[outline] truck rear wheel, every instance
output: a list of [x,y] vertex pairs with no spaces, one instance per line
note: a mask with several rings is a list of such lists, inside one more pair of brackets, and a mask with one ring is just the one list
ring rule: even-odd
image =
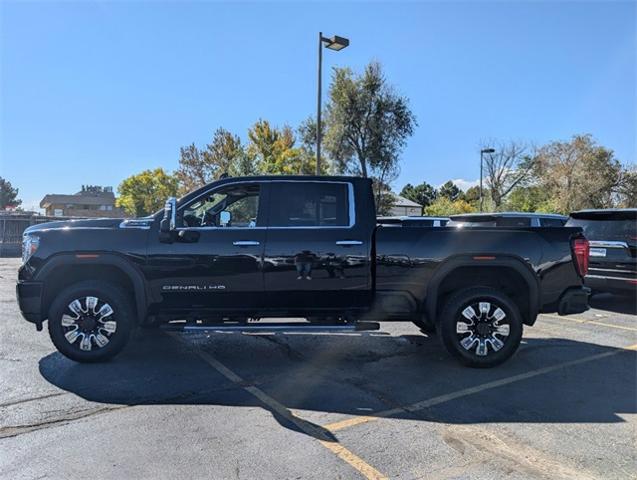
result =
[[462,363],[470,367],[487,368],[500,364],[513,355],[521,341],[523,329],[522,319],[516,304],[508,297],[496,289],[484,287],[472,287],[460,291],[450,297],[443,309],[439,324],[442,342],[447,350]]
[[134,317],[130,301],[125,293],[119,288],[106,282],[98,281],[83,281],[64,289],[54,300],[49,311],[48,328],[51,339],[56,348],[66,357],[79,362],[100,362],[113,357],[123,349],[129,338]]

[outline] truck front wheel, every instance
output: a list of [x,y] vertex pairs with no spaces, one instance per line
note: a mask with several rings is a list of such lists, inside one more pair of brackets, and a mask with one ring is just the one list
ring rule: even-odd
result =
[[83,281],[70,286],[57,295],[49,310],[48,328],[51,339],[57,349],[68,358],[80,362],[97,362],[106,360],[114,356],[122,350],[128,341],[134,317],[130,301],[124,291],[110,283],[99,281]]
[[457,292],[448,299],[443,309],[439,324],[442,342],[447,350],[464,364],[471,367],[486,368],[500,364],[512,356],[519,346],[522,337],[523,327],[521,316],[515,303],[508,297],[496,289],[485,287],[472,287]]

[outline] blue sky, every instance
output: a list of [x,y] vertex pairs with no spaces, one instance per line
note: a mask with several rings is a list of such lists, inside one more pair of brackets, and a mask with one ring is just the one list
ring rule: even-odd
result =
[[73,193],[83,184],[117,185],[124,177],[151,167],[177,168],[179,147],[193,142],[203,146],[220,125],[244,137],[249,126],[258,118],[295,126],[316,109],[316,32],[350,37],[350,47],[340,52],[324,51],[324,85],[328,84],[331,66],[350,66],[358,71],[373,58],[381,62],[391,83],[408,98],[420,124],[403,155],[401,174],[394,186],[397,191],[407,182],[440,184],[449,179],[475,180],[479,174],[478,145],[482,139],[516,139],[539,143],[588,132],[626,163],[636,162],[637,8],[635,2],[513,2],[343,3],[83,2],[1,2],[0,17],[0,174],[18,187],[27,207],[38,203],[45,193]]

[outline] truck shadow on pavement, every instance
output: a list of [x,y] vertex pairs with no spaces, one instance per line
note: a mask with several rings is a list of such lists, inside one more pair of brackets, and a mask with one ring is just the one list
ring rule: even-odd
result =
[[[526,338],[518,353],[506,363],[493,369],[469,369],[458,364],[448,356],[436,339],[420,335],[303,335],[181,334],[183,342],[164,333],[154,331],[137,334],[125,351],[111,362],[100,364],[78,364],[54,352],[39,361],[40,373],[49,383],[89,401],[108,404],[139,405],[185,404],[260,407],[270,411],[283,426],[299,432],[300,428],[246,391],[244,387],[255,386],[288,408],[303,411],[298,415],[320,432],[321,439],[334,437],[318,424],[349,416],[372,416],[379,412],[396,409],[390,417],[457,424],[493,422],[581,423],[604,423],[623,422],[621,415],[637,413],[635,365],[637,361],[636,352],[559,338]],[[236,375],[232,382],[197,355],[198,351],[205,352]],[[404,407],[432,399],[440,399],[423,408],[413,412]],[[559,364],[563,367],[544,371]]]
[[595,309],[614,312],[615,313],[637,315],[637,293],[633,295],[616,295],[608,293],[599,293],[590,297],[589,302],[591,307]]

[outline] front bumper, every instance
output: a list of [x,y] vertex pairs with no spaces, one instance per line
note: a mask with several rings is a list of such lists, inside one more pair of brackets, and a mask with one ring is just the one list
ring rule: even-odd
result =
[[42,310],[42,302],[43,286],[42,282],[19,281],[16,285],[16,295],[20,310],[23,316],[27,321],[38,324],[41,324],[44,319],[44,316]]
[[564,315],[581,313],[589,309],[588,299],[591,293],[591,289],[587,287],[575,287],[567,290],[562,296],[558,304],[557,311],[559,315]]

